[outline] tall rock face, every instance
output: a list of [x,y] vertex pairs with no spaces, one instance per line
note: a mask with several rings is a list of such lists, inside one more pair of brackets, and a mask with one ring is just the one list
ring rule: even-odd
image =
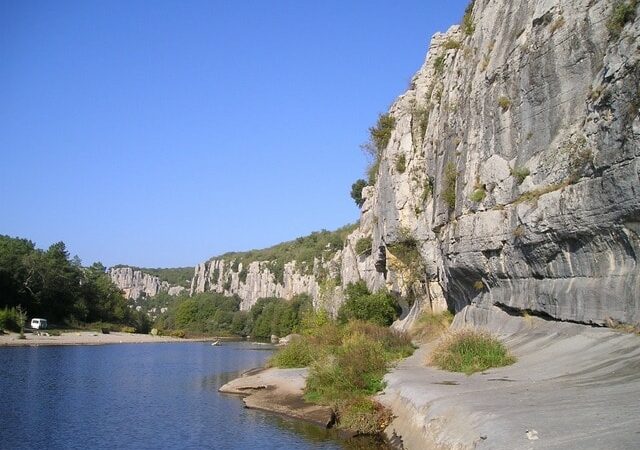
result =
[[387,287],[408,299],[409,320],[425,308],[459,310],[468,304],[494,305],[537,313],[562,320],[601,324],[610,318],[623,322],[640,322],[640,144],[640,10],[626,16],[627,22],[614,21],[614,2],[606,0],[477,0],[463,23],[433,37],[426,61],[412,81],[411,88],[393,104],[389,112],[396,125],[381,156],[375,186],[366,189],[360,227],[349,240],[372,236],[372,255],[364,260],[343,256],[343,282],[363,278],[371,288]]
[[[526,311],[560,320],[599,324],[611,319],[628,323],[640,322],[640,117],[640,11],[615,14],[616,5],[631,5],[631,1],[589,0],[475,0],[461,24],[433,37],[425,63],[414,77],[409,90],[397,99],[388,112],[395,122],[388,144],[380,151],[375,182],[364,189],[360,223],[331,255],[319,254],[311,268],[291,260],[275,271],[269,258],[256,258],[239,265],[231,259],[219,258],[197,265],[190,292],[213,291],[241,296],[245,311],[259,298],[273,296],[288,298],[299,293],[311,294],[315,305],[335,312],[343,300],[343,287],[361,279],[373,290],[385,288],[397,295],[405,312],[396,327],[407,328],[423,310],[460,310],[468,305],[498,305],[509,311]],[[363,252],[361,242],[370,243],[370,248]]]
[[148,297],[152,297],[161,292],[166,292],[170,295],[178,295],[186,290],[184,287],[171,285],[167,282],[162,280],[158,277],[130,267],[113,267],[108,270],[109,276],[115,285],[124,292],[127,299],[132,299],[136,300]]

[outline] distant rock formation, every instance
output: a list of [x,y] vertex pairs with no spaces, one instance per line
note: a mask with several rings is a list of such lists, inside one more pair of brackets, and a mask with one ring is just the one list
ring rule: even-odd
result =
[[157,276],[151,275],[131,267],[113,267],[108,270],[108,274],[116,286],[124,292],[127,299],[132,299],[136,300],[148,297],[152,297],[161,292],[166,292],[170,295],[178,295],[186,290],[184,287],[171,285],[168,282],[160,280]]

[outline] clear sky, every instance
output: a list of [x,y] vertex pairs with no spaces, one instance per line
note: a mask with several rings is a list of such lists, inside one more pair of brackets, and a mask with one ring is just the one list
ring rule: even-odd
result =
[[192,265],[227,251],[265,247],[322,229],[334,229],[357,220],[360,213],[350,197],[350,185],[364,174],[366,159],[359,146],[367,140],[367,130],[404,90],[424,59],[431,35],[459,22],[468,0],[356,0],[62,1],[0,0],[0,234],[27,238],[43,249],[60,240],[87,265],[100,260],[107,266],[121,263],[147,267],[171,267]]

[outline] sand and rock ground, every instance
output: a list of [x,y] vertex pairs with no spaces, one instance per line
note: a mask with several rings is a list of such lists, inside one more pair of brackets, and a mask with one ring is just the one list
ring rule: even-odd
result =
[[79,331],[63,332],[59,336],[55,336],[45,330],[38,334],[29,332],[25,334],[25,339],[19,339],[19,334],[15,333],[4,334],[0,335],[0,347],[5,346],[34,346],[57,345],[96,345],[126,343],[146,343],[169,342],[180,342],[185,340],[167,336],[155,336],[148,334],[141,334],[118,332],[111,332],[108,334],[92,331]]

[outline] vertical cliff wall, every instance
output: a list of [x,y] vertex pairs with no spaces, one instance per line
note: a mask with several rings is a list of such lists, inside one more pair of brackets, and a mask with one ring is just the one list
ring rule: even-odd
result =
[[[413,78],[410,89],[395,101],[388,113],[396,122],[387,146],[380,152],[375,182],[363,190],[364,202],[358,227],[330,254],[317,253],[313,263],[301,264],[293,258],[276,269],[271,258],[258,255],[239,266],[236,259],[219,258],[197,265],[190,292],[214,291],[241,296],[245,310],[261,297],[309,293],[317,304],[335,312],[342,301],[345,284],[363,279],[372,290],[386,288],[397,294],[405,312],[399,326],[408,326],[422,310],[461,309],[467,305],[494,305],[528,311],[556,319],[601,324],[610,318],[623,322],[640,322],[640,279],[637,260],[640,249],[640,64],[638,11],[633,1],[615,2],[604,0],[475,0],[461,24],[433,37],[424,65]],[[358,242],[370,242],[370,249],[364,252]]]
[[640,75],[639,22],[631,13],[616,33],[614,2],[589,0],[476,1],[464,25],[434,36],[425,64],[413,78],[411,88],[394,103],[389,112],[395,119],[395,129],[381,157],[376,184],[367,190],[359,234],[372,235],[375,262],[366,261],[359,266],[386,265],[386,275],[369,271],[364,277],[372,288],[385,285],[413,299],[413,314],[425,307],[460,309],[468,304],[495,304],[531,311],[564,320],[603,323],[608,317],[625,322],[640,322],[640,282],[638,262],[640,224],[639,139]]

